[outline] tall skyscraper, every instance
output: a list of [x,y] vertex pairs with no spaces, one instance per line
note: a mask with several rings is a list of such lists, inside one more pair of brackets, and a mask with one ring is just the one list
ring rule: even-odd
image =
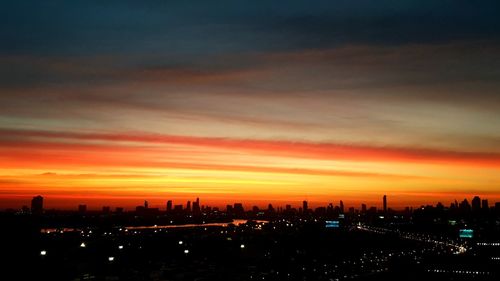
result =
[[147,209],[148,209],[148,201],[144,201],[144,208]]
[[344,213],[344,204],[342,200],[340,200],[340,212],[343,213]]
[[274,212],[275,210],[272,204],[268,204],[268,212]]
[[471,207],[467,199],[466,198],[459,204],[459,208],[462,212],[466,212],[471,210]]
[[367,211],[367,205],[366,204],[362,204],[361,207],[361,211],[362,213],[366,213]]
[[387,197],[385,194],[383,197],[383,212],[386,213],[387,213]]
[[200,205],[200,201],[198,197],[196,200],[196,201],[193,202],[193,212],[194,214],[198,214],[201,213]]
[[43,197],[39,195],[35,197],[34,196],[31,202],[31,210],[32,214],[41,215],[43,212]]
[[234,213],[237,215],[243,215],[244,213],[244,209],[242,203],[235,203],[233,209]]
[[489,204],[487,199],[483,199],[482,202],[482,209],[484,210],[488,210],[489,208]]
[[305,199],[302,203],[303,203],[302,206],[303,204],[302,210],[303,208],[303,213],[306,214],[308,213],[308,203]]
[[168,200],[166,206],[166,210],[169,214],[172,210],[172,201],[170,200]]
[[471,205],[473,213],[474,212],[480,211],[481,207],[481,200],[479,196],[475,196],[472,200]]
[[187,201],[186,210],[186,212],[191,212],[191,201]]

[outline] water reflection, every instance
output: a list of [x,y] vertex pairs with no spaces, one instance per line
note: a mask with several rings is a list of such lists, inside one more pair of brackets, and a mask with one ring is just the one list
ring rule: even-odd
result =
[[[181,228],[207,227],[215,226],[222,227],[226,227],[231,224],[237,225],[244,224],[250,221],[260,224],[267,223],[270,221],[262,220],[252,220],[240,219],[236,219],[230,222],[205,223],[195,224],[178,224],[164,225],[142,226],[127,226],[123,227],[124,229],[131,230],[156,229]],[[52,233],[56,233],[75,232],[82,231],[82,229],[72,228],[42,228],[40,233],[45,233],[49,234]]]
[[[231,222],[208,223],[200,224],[186,224],[170,225],[166,225],[144,226],[133,226],[125,227],[125,229],[133,230],[150,229],[156,229],[177,228],[181,228],[202,227],[217,226],[222,227],[226,227],[231,224],[238,225],[247,223],[250,220],[240,219],[236,219]],[[261,220],[253,221],[252,219],[252,222],[259,223],[268,223],[268,221]]]

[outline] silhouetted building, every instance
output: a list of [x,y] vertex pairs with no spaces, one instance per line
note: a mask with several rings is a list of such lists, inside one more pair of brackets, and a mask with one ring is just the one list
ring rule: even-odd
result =
[[159,208],[149,208],[147,209],[146,210],[146,214],[151,215],[155,215],[159,214],[159,210],[160,212]]
[[268,208],[267,211],[271,213],[273,213],[275,210],[272,204],[268,204]]
[[83,204],[82,204],[78,206],[78,213],[83,214],[85,214],[87,211],[87,205]]
[[342,200],[340,200],[340,212],[343,213],[344,213],[344,204]]
[[383,212],[386,213],[387,213],[387,197],[385,194],[383,197]]
[[119,214],[123,213],[124,209],[123,207],[116,207],[115,209],[115,213]]
[[39,195],[35,197],[34,196],[31,202],[31,213],[36,215],[40,215],[43,214],[43,197]]
[[325,215],[327,210],[327,208],[325,207],[317,207],[315,210],[315,214],[318,215]]
[[477,212],[480,211],[481,207],[481,200],[479,196],[475,196],[472,200],[471,204],[472,210],[473,212]]
[[438,202],[436,206],[436,209],[440,211],[444,210],[444,205],[440,202]]
[[186,210],[185,211],[189,213],[191,212],[191,201],[187,201]]
[[149,206],[148,201],[144,201],[144,208],[147,209],[148,209]]
[[459,205],[459,210],[462,212],[466,212],[470,211],[471,207],[467,199],[464,199]]
[[180,205],[174,205],[174,207],[173,211],[176,213],[181,213],[183,210],[183,206],[182,204]]
[[111,209],[110,208],[109,206],[103,206],[102,209],[102,213],[105,214],[109,214]]
[[234,213],[237,215],[243,215],[244,213],[244,209],[242,203],[235,203],[233,209]]
[[458,208],[458,204],[456,202],[456,200],[454,204],[453,202],[451,203],[449,208],[451,209],[449,210],[454,210]]
[[168,200],[166,206],[166,210],[168,213],[172,212],[172,201],[170,200]]
[[308,212],[308,203],[305,199],[302,203],[302,210],[304,214],[307,214]]
[[195,214],[199,214],[201,213],[200,204],[199,198],[198,197],[194,203],[193,201],[193,207],[192,205],[193,213]]
[[361,211],[362,213],[366,213],[367,211],[367,205],[366,204],[362,204],[361,207]]
[[483,199],[482,202],[482,209],[484,210],[488,210],[489,208],[489,204],[487,199]]
[[329,203],[327,209],[327,213],[329,214],[333,214],[334,210],[334,207],[332,203]]

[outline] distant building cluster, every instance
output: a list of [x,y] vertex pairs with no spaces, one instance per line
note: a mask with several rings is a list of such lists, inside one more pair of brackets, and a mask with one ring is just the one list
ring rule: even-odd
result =
[[[163,213],[174,215],[191,215],[198,216],[202,214],[213,213],[222,213],[234,217],[243,217],[248,214],[265,216],[280,215],[290,216],[299,215],[305,216],[309,215],[324,216],[344,214],[355,215],[359,215],[378,216],[382,217],[397,213],[406,215],[410,215],[415,213],[436,212],[444,211],[452,213],[476,215],[485,214],[492,212],[500,214],[500,202],[496,202],[491,208],[487,199],[481,199],[478,195],[472,198],[471,203],[466,199],[460,202],[456,201],[452,202],[449,207],[445,207],[440,201],[435,206],[431,205],[422,206],[414,210],[413,207],[407,207],[402,211],[397,212],[388,207],[388,200],[387,195],[383,195],[382,200],[382,209],[380,210],[373,206],[368,207],[365,203],[361,204],[360,210],[350,206],[346,212],[342,199],[337,206],[330,202],[327,206],[321,206],[314,208],[310,208],[307,200],[302,201],[302,205],[298,209],[289,204],[285,204],[284,208],[280,206],[275,208],[272,204],[268,204],[267,208],[262,209],[257,206],[247,209],[244,208],[243,203],[228,204],[223,211],[218,208],[200,204],[200,199],[196,198],[193,202],[187,201],[185,205],[181,204],[174,204],[172,200],[167,200],[165,209],[149,207],[149,203],[146,199],[143,204],[135,208],[136,215],[155,215]],[[21,213],[40,215],[44,214],[44,198],[39,195],[32,198],[31,203],[31,209],[24,205],[21,210]],[[124,213],[124,207],[116,207],[113,212],[110,206],[103,206],[100,213],[106,215]],[[86,204],[80,204],[77,208],[78,214],[83,215],[88,214],[89,211]]]
[[[78,205],[76,211],[44,210],[44,198],[39,195],[31,199],[31,208],[24,206],[21,216],[15,212],[1,214],[16,226],[8,229],[22,231],[17,225],[32,225],[33,235],[39,235],[39,244],[31,248],[36,263],[53,264],[55,273],[59,271],[61,262],[73,263],[66,274],[81,276],[80,280],[121,280],[114,277],[123,276],[125,280],[136,280],[150,273],[150,265],[158,265],[157,272],[164,277],[151,280],[168,280],[172,276],[179,276],[178,280],[218,280],[217,278],[203,279],[207,274],[235,274],[231,280],[361,280],[365,277],[383,281],[384,274],[399,274],[404,271],[413,270],[422,276],[416,280],[437,280],[447,276],[454,280],[472,280],[477,277],[481,280],[497,280],[500,249],[498,222],[500,218],[500,204],[490,205],[478,196],[445,206],[441,203],[402,210],[391,209],[388,195],[380,196],[379,208],[362,204],[359,209],[352,207],[346,209],[342,201],[312,208],[306,199],[295,207],[290,204],[275,207],[271,204],[262,209],[257,206],[247,208],[240,202],[229,204],[224,208],[202,205],[199,198],[179,205],[168,199],[163,207],[152,207],[148,201],[127,212],[120,207],[102,206],[101,211],[89,210],[85,204]],[[233,273],[227,265],[234,261],[233,266],[244,265]],[[406,280],[402,277],[386,280]],[[178,265],[183,262],[188,268]],[[128,274],[136,274],[134,279]],[[65,254],[68,249],[71,256]]]

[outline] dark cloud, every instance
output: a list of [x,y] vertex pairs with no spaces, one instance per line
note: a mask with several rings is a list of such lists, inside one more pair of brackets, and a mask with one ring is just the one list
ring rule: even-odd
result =
[[171,129],[179,122],[189,123],[205,121],[235,127],[242,124],[252,128],[266,126],[273,128],[272,134],[298,129],[303,131],[355,128],[384,135],[400,130],[402,136],[409,135],[406,129],[423,131],[436,121],[418,121],[419,110],[430,108],[446,117],[445,113],[463,117],[462,122],[470,122],[459,131],[451,119],[443,127],[454,129],[428,133],[437,139],[453,139],[448,135],[471,135],[472,142],[483,142],[494,148],[498,135],[492,128],[497,124],[500,105],[500,18],[496,14],[500,5],[498,1],[314,1],[253,1],[22,1],[5,3],[0,11],[0,31],[3,37],[0,46],[0,117],[7,127],[60,126],[88,127],[127,126],[123,118],[137,114],[138,119],[165,124]]
[[[350,91],[349,96],[374,97],[379,98],[381,94],[386,97],[436,100],[448,101],[458,99],[482,101],[477,97],[485,97],[490,105],[499,103],[498,83],[500,76],[500,45],[498,41],[475,41],[471,42],[452,42],[445,44],[409,44],[402,46],[352,45],[340,48],[239,55],[230,54],[205,56],[180,63],[170,56],[146,56],[142,61],[136,56],[115,56],[83,58],[72,58],[0,57],[0,64],[8,66],[0,70],[0,88],[16,93],[16,97],[58,99],[63,95],[66,100],[128,103],[129,102],[143,104],[148,100],[161,104],[162,98],[187,94],[197,96],[230,93],[234,95],[267,95],[271,92],[275,95],[293,95],[303,93],[331,92],[341,96],[341,91]],[[18,98],[11,96],[10,100]]]
[[[382,88],[387,86],[445,84],[460,81],[492,83],[494,89],[499,76],[498,62],[498,48],[500,40],[500,18],[496,14],[500,5],[498,1],[355,1],[335,1],[199,1],[22,1],[5,3],[0,11],[0,32],[3,38],[0,47],[0,90],[53,87],[82,88],[128,82],[161,81],[165,90],[187,90],[199,90],[206,86],[219,87],[219,91],[238,91],[253,90],[279,92],[334,90],[350,88]],[[422,43],[422,51],[401,49],[401,44],[414,46]],[[347,46],[370,46],[350,53],[341,50]],[[447,46],[445,50],[439,47],[434,49],[428,45]],[[339,52],[323,51],[341,48]],[[300,67],[307,72],[296,72]],[[110,99],[99,94],[99,99]],[[270,68],[274,75],[269,75]]]
[[[420,147],[397,147],[349,144],[341,143],[322,143],[293,141],[259,140],[197,137],[136,133],[131,134],[89,133],[61,132],[33,130],[16,130],[0,128],[2,135],[9,136],[9,139],[0,138],[0,144],[6,143],[19,147],[28,146],[37,147],[37,144],[43,144],[42,149],[61,146],[60,140],[74,140],[76,143],[66,142],[66,147],[83,148],[105,148],[105,145],[116,145],[117,149],[124,145],[122,148],[131,148],[130,143],[145,144],[183,145],[225,149],[254,154],[264,154],[288,157],[298,157],[329,160],[340,160],[387,161],[438,163],[453,163],[457,165],[469,165],[473,163],[479,166],[500,166],[500,154],[489,152],[476,152],[432,149]],[[92,141],[101,141],[109,144],[89,145]],[[11,138],[17,138],[16,144],[12,144]],[[145,150],[145,146],[139,146],[138,149]]]
[[85,55],[99,53],[124,53],[128,54],[165,53],[184,55],[292,50],[307,48],[325,48],[354,43],[392,44],[440,42],[452,40],[498,38],[500,34],[500,19],[497,15],[500,5],[499,1],[421,1],[369,1],[330,0],[326,1],[27,1],[13,1],[3,4],[0,14],[0,31],[3,37],[0,49],[5,54],[52,54]]

